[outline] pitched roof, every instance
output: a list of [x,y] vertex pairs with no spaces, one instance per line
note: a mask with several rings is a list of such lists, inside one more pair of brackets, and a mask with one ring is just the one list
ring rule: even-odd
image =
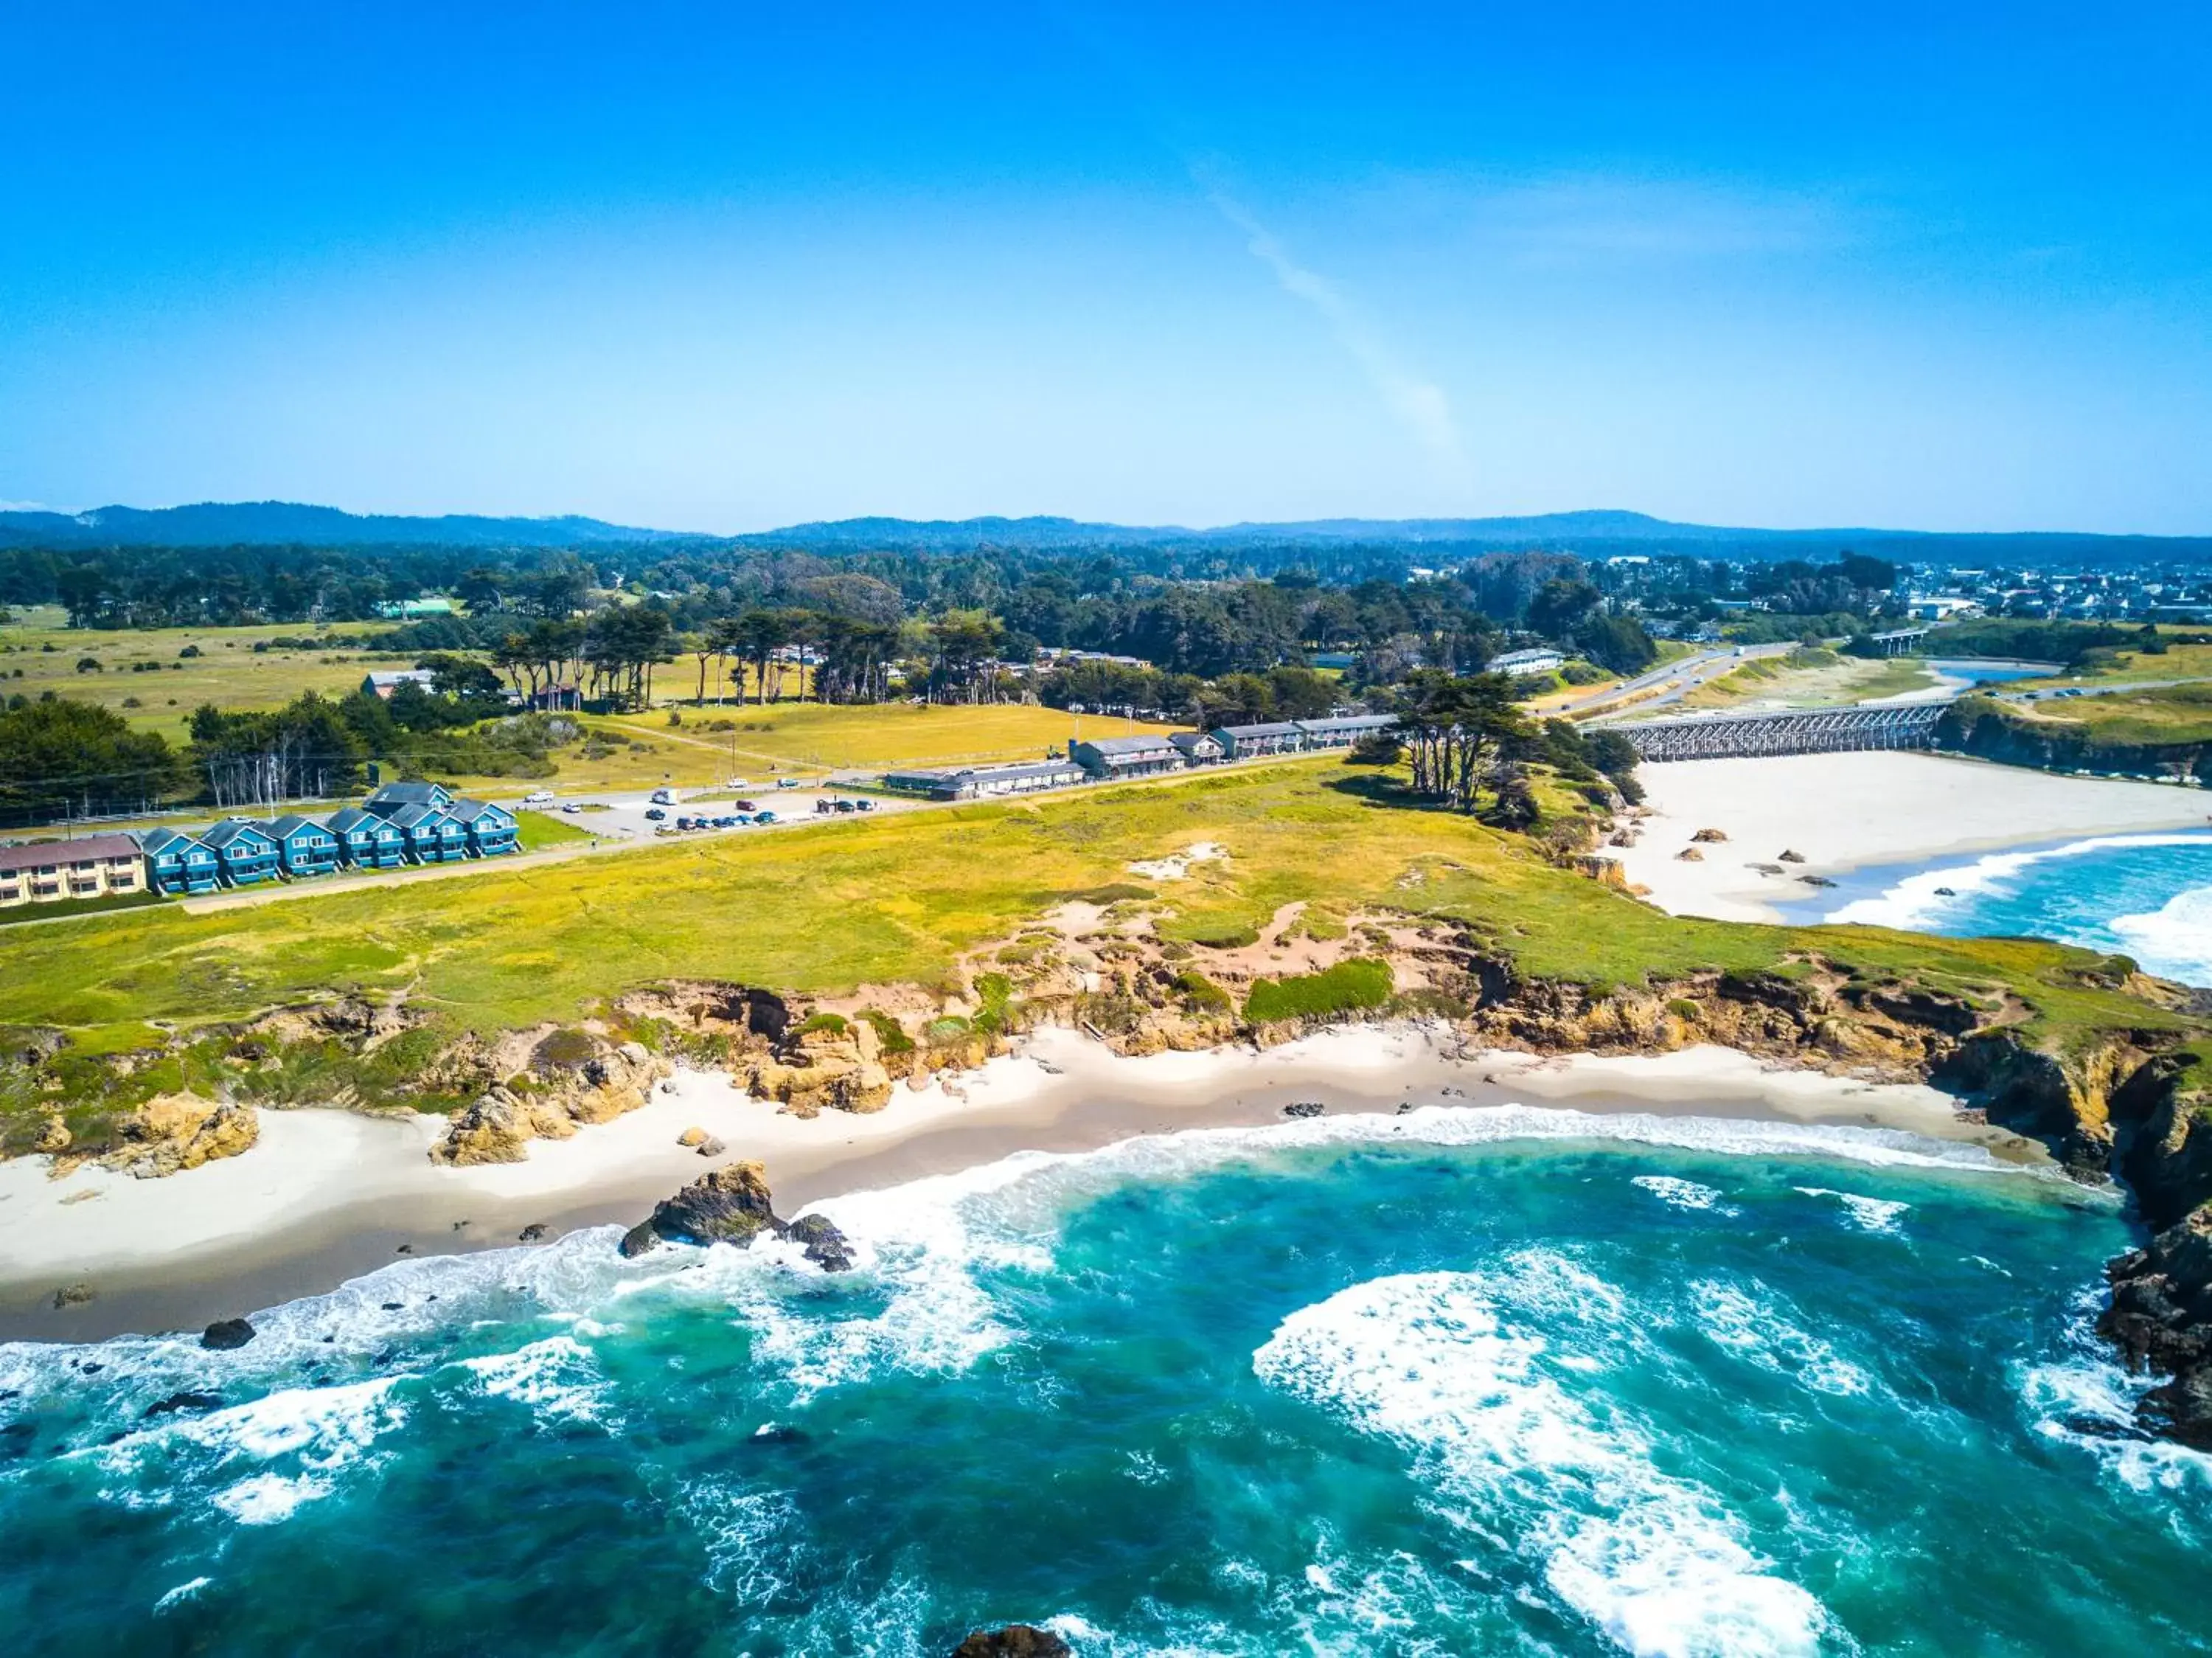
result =
[[1102,739],[1080,744],[1102,755],[1129,754],[1151,752],[1171,747],[1164,737],[1140,735]]
[[232,842],[248,836],[258,836],[274,844],[275,838],[266,826],[240,819],[228,818],[216,822],[200,838],[205,844],[217,848],[226,847]]
[[138,844],[148,855],[164,855],[173,850],[183,852],[196,847],[204,851],[208,850],[198,838],[175,828],[160,827],[140,834],[137,838]]
[[10,870],[103,858],[137,857],[142,853],[137,841],[125,834],[103,834],[59,841],[44,841],[0,848],[0,870]]
[[390,821],[397,826],[410,830],[427,825],[435,826],[453,820],[444,809],[434,804],[423,803],[405,804],[388,814]]
[[1295,722],[1277,722],[1231,726],[1218,728],[1233,738],[1240,740],[1271,736],[1299,735],[1299,728]]
[[1370,714],[1366,715],[1336,716],[1293,722],[1301,729],[1310,733],[1328,733],[1382,729],[1400,723],[1396,715]]
[[386,783],[375,789],[366,798],[368,806],[419,804],[441,805],[452,799],[451,792],[440,784],[425,781]]
[[512,822],[514,815],[506,808],[493,803],[468,799],[455,799],[445,809],[451,814],[465,821],[471,820],[489,812],[495,813]]
[[295,814],[289,814],[279,817],[270,825],[270,831],[281,838],[288,839],[302,830],[314,831],[329,833],[325,825]]

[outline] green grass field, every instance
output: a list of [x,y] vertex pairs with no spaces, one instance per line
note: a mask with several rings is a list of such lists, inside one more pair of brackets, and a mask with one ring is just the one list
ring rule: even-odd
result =
[[1790,657],[1753,658],[1685,694],[1680,705],[1685,709],[1723,708],[1753,701],[1798,707],[1838,705],[1902,694],[1931,686],[1936,680],[1924,663],[1911,658],[1863,660],[1823,650],[1803,652],[1796,661]]
[[[19,625],[0,627],[0,695],[46,692],[112,708],[139,728],[158,731],[177,744],[186,741],[185,723],[194,709],[207,703],[230,711],[276,707],[308,691],[340,697],[356,690],[369,670],[404,665],[400,659],[352,649],[255,651],[255,645],[279,637],[356,637],[384,625],[344,624],[325,629],[306,624],[239,628],[192,628],[131,631],[69,630],[56,609],[32,610]],[[80,661],[98,661],[100,672],[79,671]],[[198,648],[198,657],[179,656],[187,647]]]
[[2025,729],[2055,728],[2100,743],[2157,745],[2212,741],[2212,681],[2008,706]]
[[2024,941],[1958,941],[1863,930],[1791,930],[1677,919],[1547,862],[1534,844],[1451,814],[1378,803],[1347,768],[1299,765],[1199,776],[1170,786],[1127,785],[1042,802],[995,804],[826,826],[808,834],[690,842],[610,857],[481,872],[466,880],[390,886],[194,915],[172,905],[0,935],[0,1025],[61,1027],[84,1053],[137,1050],[167,1031],[239,1021],[275,1007],[346,991],[406,991],[446,1028],[488,1032],[564,1019],[636,985],[695,976],[826,994],[870,982],[941,984],[957,954],[1034,917],[1064,897],[1132,881],[1127,864],[1208,839],[1231,854],[1155,891],[1173,907],[1158,925],[1167,937],[1207,938],[1249,933],[1293,899],[1332,908],[1378,903],[1466,922],[1528,975],[1616,987],[1708,969],[1768,969],[1798,951],[1984,996],[2008,986],[2033,1003],[2038,1025],[2061,1039],[2093,1027],[2172,1026],[2176,1017],[2081,979],[2084,954]]
[[2088,675],[2059,675],[2015,681],[2003,688],[2009,690],[2033,689],[2072,686],[2212,680],[2212,644],[2172,644],[2161,653],[2120,650],[2114,665]]

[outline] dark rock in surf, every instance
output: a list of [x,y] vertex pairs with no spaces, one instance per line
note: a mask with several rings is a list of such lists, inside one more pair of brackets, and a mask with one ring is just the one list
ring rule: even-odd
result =
[[1073,1658],[1073,1650],[1064,1640],[1051,1631],[1024,1624],[1012,1624],[996,1631],[978,1631],[971,1633],[953,1650],[952,1658]]
[[790,1222],[785,1236],[803,1245],[805,1257],[830,1272],[849,1271],[854,1266],[854,1259],[848,1240],[836,1227],[823,1216],[807,1215]]
[[1326,1107],[1321,1102],[1310,1101],[1297,1101],[1286,1104],[1282,1108],[1285,1116],[1294,1119],[1310,1119],[1322,1114]]
[[143,1413],[145,1420],[188,1411],[194,1412],[220,1409],[226,1404],[222,1395],[212,1393],[187,1390],[174,1393],[150,1405]]
[[626,1234],[620,1247],[625,1256],[641,1254],[661,1241],[697,1245],[726,1242],[746,1247],[762,1235],[788,1236],[803,1245],[805,1258],[829,1271],[849,1271],[854,1263],[849,1244],[836,1226],[823,1216],[810,1216],[788,1223],[775,1214],[763,1167],[759,1162],[748,1161],[726,1165],[685,1186],[678,1192],[656,1204],[650,1217]]
[[519,1240],[525,1243],[536,1243],[543,1240],[548,1236],[549,1228],[546,1223],[532,1223],[526,1226],[518,1235]]
[[240,1317],[215,1321],[205,1328],[200,1344],[204,1349],[213,1350],[231,1350],[241,1348],[255,1339],[258,1332],[249,1321]]
[[722,1241],[747,1244],[763,1231],[780,1233],[784,1226],[774,1215],[763,1166],[755,1161],[733,1163],[695,1180],[655,1206],[648,1222],[657,1236],[668,1241],[702,1244]]

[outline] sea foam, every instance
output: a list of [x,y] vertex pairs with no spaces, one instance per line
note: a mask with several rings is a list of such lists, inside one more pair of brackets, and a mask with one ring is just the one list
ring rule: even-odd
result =
[[2109,850],[2163,847],[2212,847],[2212,835],[2188,832],[2093,837],[2053,847],[1984,855],[1973,862],[1921,871],[1906,877],[1878,896],[1856,899],[1836,908],[1823,918],[1829,923],[1867,924],[1906,930],[1933,930],[1928,923],[1962,907],[1970,898],[2001,890],[2008,881],[2036,864]]
[[1272,1386],[1344,1417],[1358,1429],[1401,1443],[1446,1500],[1468,1506],[1481,1530],[1505,1536],[1534,1563],[1553,1594],[1628,1652],[1664,1658],[1742,1654],[1770,1658],[1817,1652],[1831,1620],[1814,1596],[1771,1571],[1710,1492],[1656,1467],[1649,1439],[1619,1408],[1596,1410],[1564,1387],[1534,1321],[1500,1316],[1511,1292],[1505,1275],[1431,1272],[1388,1277],[1356,1285],[1289,1316],[1254,1356],[1255,1371]]

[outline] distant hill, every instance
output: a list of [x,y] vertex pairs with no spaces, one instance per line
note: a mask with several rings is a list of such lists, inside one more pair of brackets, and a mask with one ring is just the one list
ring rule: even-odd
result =
[[74,515],[19,511],[0,512],[0,537],[11,545],[77,546],[384,545],[574,547],[690,539],[674,533],[629,527],[574,515],[536,519],[454,515],[428,517],[353,515],[334,508],[277,502],[197,504],[149,510],[114,505]]
[[587,549],[678,543],[831,552],[866,551],[954,553],[992,548],[1060,552],[1110,548],[1267,552],[1276,564],[1309,546],[1320,561],[1366,565],[1370,554],[1395,553],[1397,564],[1437,563],[1498,549],[1567,552],[1589,558],[1677,552],[1707,558],[1820,558],[1853,549],[1920,563],[2111,565],[2212,560],[2212,537],[2165,538],[2045,532],[1960,533],[1865,527],[1782,530],[1680,523],[1616,509],[1489,518],[1389,520],[1330,519],[1215,527],[1126,526],[1051,516],[926,521],[873,517],[807,523],[735,536],[626,527],[576,515],[542,518],[363,515],[314,505],[267,502],[144,509],[114,506],[77,514],[0,511],[0,546],[306,545]]

